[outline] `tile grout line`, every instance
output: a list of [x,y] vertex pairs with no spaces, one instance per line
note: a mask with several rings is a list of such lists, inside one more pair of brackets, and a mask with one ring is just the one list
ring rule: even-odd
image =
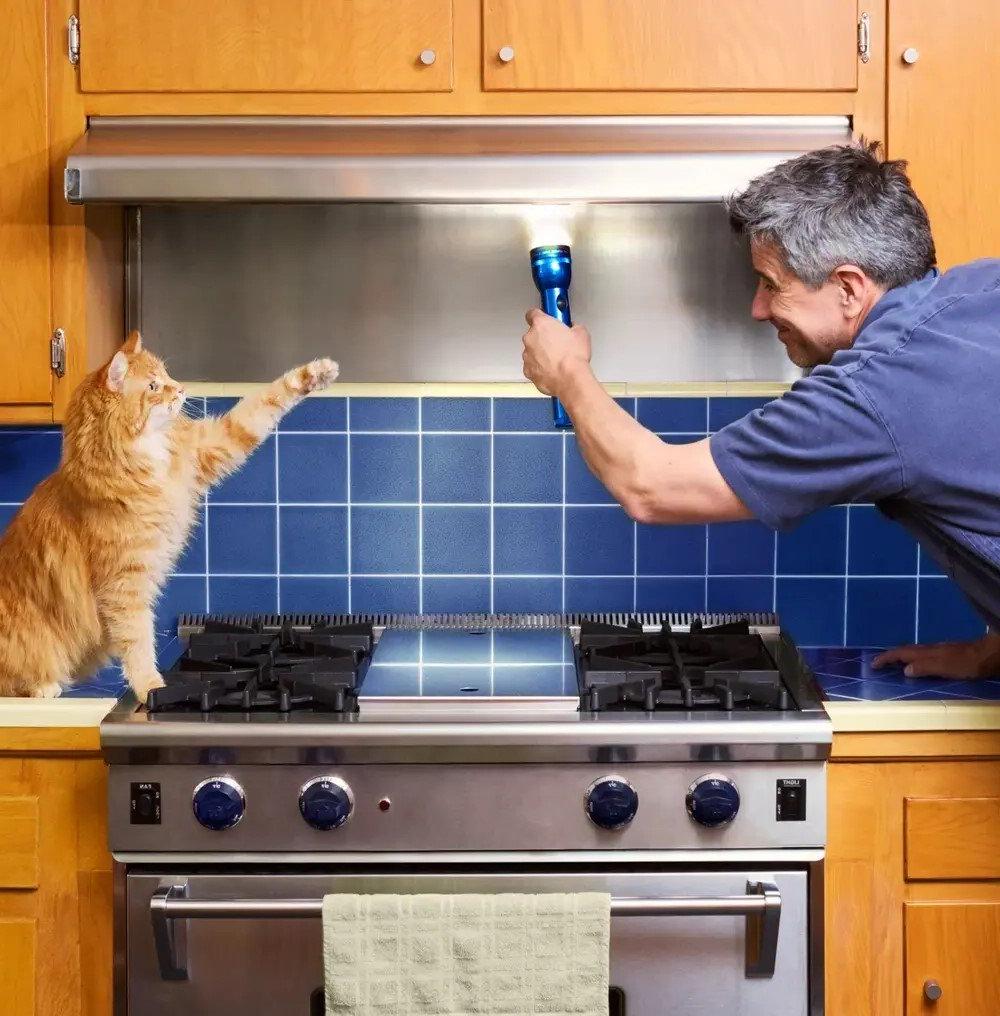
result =
[[[210,595],[210,578],[211,572],[209,554],[209,523],[208,500],[208,491],[206,490],[203,496],[203,524],[205,536],[205,612],[209,614],[211,610]],[[207,417],[207,398],[202,398],[203,412],[203,418]]]
[[916,579],[915,602],[914,628],[913,643],[919,642],[919,619],[920,603],[921,581],[921,549],[919,544],[917,544],[916,565]]
[[276,612],[281,614],[281,531],[280,527],[281,509],[281,502],[279,486],[279,436],[276,429],[274,435],[274,455],[275,467],[274,471],[275,481],[275,523],[276,577]]
[[345,399],[345,424],[347,436],[345,442],[346,480],[346,538],[347,542],[346,553],[347,579],[347,608],[348,614],[353,614],[353,582],[352,571],[353,567],[352,544],[352,508],[351,485],[351,449],[350,426],[350,396]]
[[[423,558],[424,536],[423,479],[423,446],[422,423],[422,410],[423,396],[417,398],[417,483],[418,503],[417,507],[418,517],[417,522],[418,548],[418,613],[423,615],[424,605],[424,563]],[[422,637],[420,640],[422,661]]]
[[561,595],[560,600],[562,613],[566,613],[566,530],[567,520],[566,515],[567,507],[566,503],[567,493],[567,455],[568,433],[564,432],[562,436],[561,479],[561,545],[560,549],[561,559],[560,571],[561,587]]
[[[709,600],[709,575],[710,571],[709,564],[709,539],[710,527],[706,523],[705,528],[705,555],[703,599],[703,611],[708,612]],[[710,406],[710,401],[707,397],[705,400],[705,426],[706,436],[710,431],[710,421],[711,417]]]
[[494,397],[489,398],[489,437],[488,441],[489,467],[489,546],[489,606],[490,614],[494,613],[495,607],[495,492],[495,459],[494,438],[495,414]]
[[842,645],[847,646],[848,628],[848,602],[849,590],[850,530],[851,510],[849,505],[846,510],[844,550],[844,579],[843,602]]

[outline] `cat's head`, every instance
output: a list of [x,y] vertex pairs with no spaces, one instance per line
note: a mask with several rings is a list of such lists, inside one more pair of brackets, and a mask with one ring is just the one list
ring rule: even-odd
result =
[[162,360],[143,348],[139,331],[133,331],[98,376],[105,390],[112,396],[113,410],[131,433],[138,435],[166,431],[182,413],[185,397],[184,388],[168,374]]

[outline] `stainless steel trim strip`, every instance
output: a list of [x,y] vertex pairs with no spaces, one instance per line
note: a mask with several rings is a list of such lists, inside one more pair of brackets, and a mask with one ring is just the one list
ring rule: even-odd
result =
[[[358,119],[192,118],[94,119],[83,139],[72,149],[66,164],[66,199],[72,203],[241,202],[405,202],[409,203],[666,202],[717,201],[792,155],[850,139],[848,118],[674,118],[482,118]],[[380,152],[386,134],[397,132],[391,152]]]
[[[190,919],[292,919],[321,917],[324,899],[238,899],[194,900],[187,897],[187,884],[179,883],[155,889],[150,900],[150,915],[161,976],[165,980],[183,980],[187,978],[186,929],[184,922]],[[770,977],[774,975],[781,910],[781,895],[776,884],[768,881],[748,882],[745,896],[646,898],[612,898],[611,917],[724,916],[742,916],[746,918],[746,953],[745,972],[747,977]]]

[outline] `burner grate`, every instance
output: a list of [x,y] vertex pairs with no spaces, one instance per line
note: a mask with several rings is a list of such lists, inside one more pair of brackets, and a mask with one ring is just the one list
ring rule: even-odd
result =
[[180,711],[276,711],[284,713],[305,708],[336,712],[357,712],[357,690],[367,670],[374,642],[372,626],[357,622],[341,626],[323,625],[302,630],[284,622],[275,632],[267,630],[261,619],[249,619],[247,624],[208,619],[200,632],[192,635],[188,650],[164,676],[165,687],[151,691],[146,702],[149,712]]

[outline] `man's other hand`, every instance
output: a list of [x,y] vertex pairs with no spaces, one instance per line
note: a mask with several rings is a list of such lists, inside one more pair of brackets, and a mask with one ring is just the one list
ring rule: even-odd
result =
[[590,364],[591,344],[589,333],[582,325],[570,328],[538,309],[530,309],[526,315],[528,328],[523,337],[523,374],[544,394],[557,396],[573,373],[581,367]]
[[878,655],[873,661],[873,667],[879,668],[892,664],[903,664],[905,677],[920,677],[929,676],[959,679],[974,679],[1000,676],[1000,634],[990,632],[982,639],[971,642],[951,642],[926,645],[901,646]]

